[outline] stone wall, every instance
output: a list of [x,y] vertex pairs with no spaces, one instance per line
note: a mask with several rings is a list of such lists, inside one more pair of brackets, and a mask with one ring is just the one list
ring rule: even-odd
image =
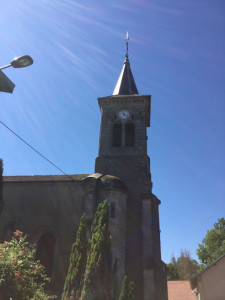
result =
[[18,181],[16,177],[4,178],[3,191],[5,206],[0,218],[0,227],[1,241],[10,239],[13,231],[17,229],[27,234],[30,242],[37,244],[40,238],[44,234],[49,233],[54,237],[56,242],[55,247],[52,274],[52,279],[50,287],[54,292],[58,292],[62,288],[67,271],[72,244],[75,239],[75,235],[80,222],[80,218],[84,211],[84,200],[86,196],[86,191],[83,180],[55,180],[50,176],[47,178],[39,180],[30,176],[25,178],[21,177]]

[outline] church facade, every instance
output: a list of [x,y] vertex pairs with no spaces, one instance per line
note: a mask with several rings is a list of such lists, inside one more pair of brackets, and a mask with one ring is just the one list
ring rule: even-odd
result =
[[167,300],[166,268],[161,259],[159,217],[158,207],[161,201],[152,193],[152,186],[150,168],[150,160],[147,154],[147,128],[150,124],[151,95],[139,95],[131,70],[127,52],[120,76],[112,96],[97,98],[101,113],[101,120],[98,158],[96,158],[94,174],[72,175],[24,176],[5,176],[3,180],[3,198],[5,205],[1,214],[0,225],[0,231],[1,241],[10,239],[14,231],[18,229],[28,235],[29,241],[37,245],[37,256],[45,266],[48,274],[52,278],[49,288],[54,293],[59,295],[62,290],[69,262],[70,253],[81,216],[85,212],[91,225],[98,204],[107,199],[110,206],[110,227],[112,238],[112,248],[113,260],[117,262],[117,281],[119,289],[125,274],[136,283],[138,299],[150,300]]

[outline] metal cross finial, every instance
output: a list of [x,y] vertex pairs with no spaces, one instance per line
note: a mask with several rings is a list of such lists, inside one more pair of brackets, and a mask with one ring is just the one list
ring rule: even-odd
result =
[[129,38],[128,33],[127,31],[126,38],[126,58],[128,58],[128,42]]

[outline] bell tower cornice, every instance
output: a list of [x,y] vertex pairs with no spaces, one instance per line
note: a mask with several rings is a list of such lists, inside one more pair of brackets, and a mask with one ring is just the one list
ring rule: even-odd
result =
[[143,104],[145,105],[146,121],[146,127],[150,127],[150,123],[151,105],[151,95],[118,95],[114,96],[100,97],[98,99],[98,103],[100,107],[100,108],[104,106],[111,106],[115,104],[119,105],[120,108],[124,103],[125,107],[128,103],[128,105],[133,104]]

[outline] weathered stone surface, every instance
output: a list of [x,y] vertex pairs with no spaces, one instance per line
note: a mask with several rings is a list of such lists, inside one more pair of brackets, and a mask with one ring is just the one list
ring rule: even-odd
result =
[[[150,168],[150,160],[147,154],[147,127],[150,126],[150,96],[136,95],[122,96],[124,95],[118,95],[98,99],[101,112],[100,140],[98,157],[96,158],[95,171],[104,174],[109,174],[120,178],[126,186],[127,190],[126,215],[125,262],[125,273],[134,280],[137,286],[137,294],[138,299],[166,300],[167,296],[167,291],[165,283],[166,279],[166,273],[162,266],[160,244],[160,236],[158,206],[160,202],[152,193],[152,186]],[[135,130],[133,147],[127,147],[124,141],[126,133],[124,130],[126,122],[133,122]],[[115,147],[112,142],[113,123],[121,123],[121,128],[122,142],[120,146]],[[129,118],[120,119],[119,113],[122,110],[129,112]]]

